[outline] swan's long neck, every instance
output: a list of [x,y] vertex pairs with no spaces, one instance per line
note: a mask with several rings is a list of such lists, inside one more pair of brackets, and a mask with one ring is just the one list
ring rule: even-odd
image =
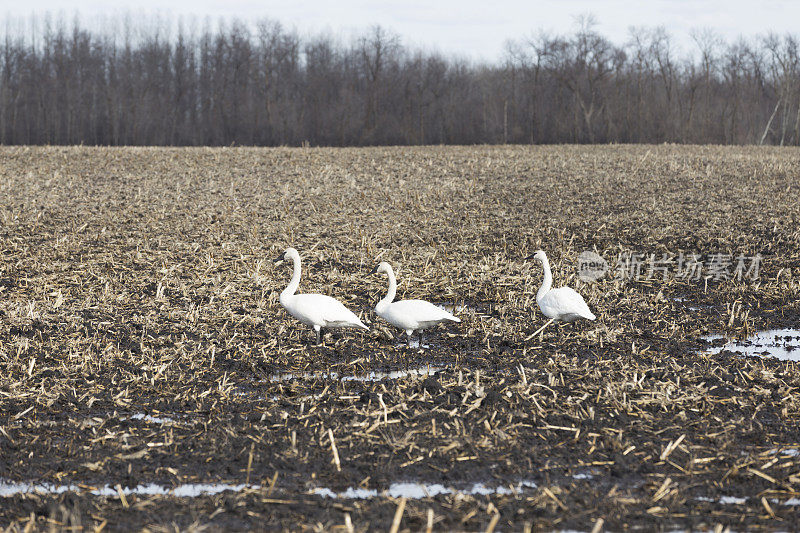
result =
[[376,310],[382,309],[393,301],[396,295],[396,279],[393,270],[390,266],[387,271],[387,274],[389,282],[389,286],[388,291],[385,297],[377,303]]
[[542,258],[542,264],[544,273],[544,277],[543,282],[537,293],[537,301],[544,297],[551,289],[552,285],[552,275],[550,266],[549,261],[546,256]]
[[298,289],[301,275],[301,265],[299,257],[293,257],[293,274],[291,279],[288,285],[280,295],[280,301],[283,303],[286,298],[293,296]]

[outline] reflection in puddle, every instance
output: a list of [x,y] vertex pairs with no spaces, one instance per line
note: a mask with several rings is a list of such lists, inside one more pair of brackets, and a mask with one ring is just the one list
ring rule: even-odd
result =
[[[193,497],[216,494],[226,491],[240,491],[246,488],[259,489],[258,485],[248,485],[240,484],[234,485],[218,483],[220,484],[185,484],[174,487],[166,487],[154,484],[141,485],[131,488],[121,488],[121,492],[125,495],[166,495],[178,497]],[[68,492],[84,492],[92,495],[114,497],[119,495],[119,490],[109,485],[98,488],[89,488],[84,486],[68,485],[56,485],[49,483],[24,483],[8,482],[0,480],[0,497],[9,497],[17,494],[34,493],[57,494]]]
[[[403,347],[404,346],[413,349],[420,349],[419,337],[411,338],[410,342],[403,342],[397,343],[397,346]],[[422,345],[422,349],[429,349],[430,345],[425,341]]]
[[[711,347],[705,350],[706,353],[713,354],[728,351],[748,356],[764,356],[773,357],[783,360],[800,361],[800,329],[776,329],[758,332],[754,335],[743,340],[730,340],[724,345]],[[704,336],[704,340],[711,341],[726,338],[720,335]]]
[[460,490],[449,488],[441,484],[427,484],[408,482],[393,483],[388,489],[379,493],[376,489],[350,488],[343,492],[337,493],[327,488],[315,488],[310,492],[321,497],[351,499],[368,499],[380,496],[387,496],[393,498],[400,498],[419,499],[437,496],[443,494],[486,495],[510,495],[528,489],[536,488],[536,483],[532,481],[521,481],[514,487],[505,486],[489,487],[481,483],[474,484],[470,489]]
[[371,372],[361,375],[343,375],[337,372],[315,372],[289,373],[277,374],[270,376],[269,381],[273,382],[284,381],[289,381],[297,379],[308,380],[321,379],[325,379],[345,381],[361,381],[365,382],[378,381],[389,379],[399,379],[411,376],[412,377],[431,376],[442,370],[442,368],[434,367],[423,367],[420,368],[401,371],[379,372]]

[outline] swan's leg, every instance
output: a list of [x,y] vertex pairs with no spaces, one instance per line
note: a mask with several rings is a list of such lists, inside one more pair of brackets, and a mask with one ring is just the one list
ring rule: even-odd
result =
[[545,328],[555,321],[555,319],[551,319],[547,322],[540,328],[529,337],[534,337],[538,334],[543,332]]
[[413,330],[406,330],[407,336],[407,344],[408,348],[411,348],[411,343],[413,334]]
[[321,344],[321,326],[315,324],[314,329],[316,333],[316,343],[317,345]]
[[419,331],[419,348],[422,349],[423,349],[423,331],[421,328]]

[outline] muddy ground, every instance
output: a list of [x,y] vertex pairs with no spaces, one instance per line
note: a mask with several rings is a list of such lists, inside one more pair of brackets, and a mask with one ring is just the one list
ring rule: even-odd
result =
[[[13,531],[58,528],[165,530],[194,529],[388,530],[397,514],[400,530],[648,530],[797,530],[800,517],[800,371],[796,362],[703,351],[708,333],[744,336],[757,330],[800,325],[800,150],[787,148],[607,146],[603,147],[455,147],[344,149],[1,148],[0,166],[0,525]],[[577,255],[593,249],[613,265],[621,251],[647,254],[714,253],[763,257],[758,279],[693,279],[656,275],[648,279],[617,279],[612,272],[595,283],[577,279]],[[297,248],[305,260],[301,291],[320,291],[342,300],[371,326],[370,332],[334,331],[315,347],[312,331],[291,319],[277,301],[291,271],[270,261],[289,245]],[[398,296],[455,305],[462,323],[429,331],[426,350],[408,349],[402,336],[370,311],[385,290],[386,279],[368,274],[380,259],[393,263],[399,278]],[[549,253],[556,285],[569,284],[581,292],[599,319],[535,332],[545,321],[534,303],[542,268],[523,259],[541,247]],[[248,486],[212,495],[136,494],[136,486],[171,488],[200,483]],[[451,493],[403,500],[390,487],[399,482],[445,486]],[[10,483],[39,484],[39,492],[1,494]],[[429,373],[390,378],[368,373],[422,368]],[[370,382],[341,376],[373,376]]]

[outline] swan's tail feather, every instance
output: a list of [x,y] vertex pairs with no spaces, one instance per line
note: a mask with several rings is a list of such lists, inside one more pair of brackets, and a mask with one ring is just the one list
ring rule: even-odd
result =
[[461,322],[461,319],[457,317],[442,307],[437,306],[441,314],[441,320],[445,320],[455,322]]
[[358,316],[353,313],[353,319],[352,326],[355,327],[366,330],[368,331],[369,329]]

